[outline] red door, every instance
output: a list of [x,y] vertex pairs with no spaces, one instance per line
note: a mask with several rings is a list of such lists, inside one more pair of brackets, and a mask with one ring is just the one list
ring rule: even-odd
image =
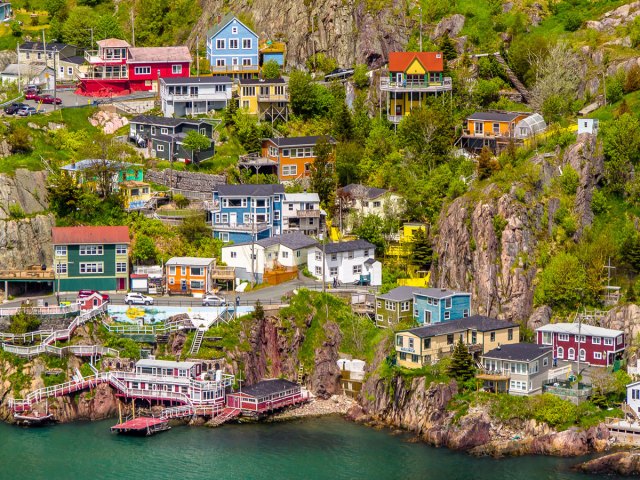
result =
[[117,290],[125,290],[126,286],[126,279],[124,278],[118,278],[117,281]]

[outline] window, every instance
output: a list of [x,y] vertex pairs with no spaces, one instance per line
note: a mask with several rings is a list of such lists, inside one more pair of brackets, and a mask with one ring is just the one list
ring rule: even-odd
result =
[[623,337],[622,335],[621,335],[616,338],[616,344],[619,345],[622,343]]
[[586,343],[586,337],[582,335],[578,336],[579,335],[574,335],[574,340],[578,343]]
[[418,363],[419,361],[419,356],[414,354],[412,354],[411,357],[411,362],[414,363]]
[[237,34],[238,32],[238,28],[234,26],[233,28],[232,26],[232,34]]
[[606,345],[610,346],[613,345],[613,339],[611,338],[604,338],[603,340],[603,344]]
[[251,59],[249,58],[243,58],[242,61],[242,65],[245,66],[251,66]]
[[143,66],[141,67],[135,67],[134,70],[135,74],[138,75],[147,75],[151,74],[151,67],[147,66]]
[[59,274],[67,274],[68,272],[67,267],[67,263],[57,263],[56,266],[56,273]]
[[513,340],[513,329],[508,329],[508,339],[509,341]]
[[500,133],[500,124],[498,123],[493,123],[492,128],[493,126],[493,133],[497,135],[498,134]]
[[556,352],[557,358],[562,359],[564,358],[564,348],[562,347],[558,347]]
[[285,251],[283,251],[281,255],[282,258],[288,258],[289,256],[289,252]]
[[81,245],[80,248],[80,252],[79,254],[83,256],[92,255],[103,255],[103,246],[101,245]]
[[229,48],[232,49],[238,49],[239,47],[239,43],[238,39],[229,39]]
[[219,67],[225,67],[226,65],[226,60],[224,59],[216,59],[216,66]]
[[527,382],[525,381],[511,380],[510,383],[510,390],[525,391],[527,391]]
[[477,333],[474,329],[471,333],[471,344],[474,345],[477,343]]
[[396,338],[396,345],[402,347],[403,345],[403,337],[401,335],[397,335]]
[[82,274],[103,273],[103,262],[81,262],[80,265],[80,273]]
[[330,267],[330,275],[333,276],[337,276],[338,274],[338,267]]
[[295,165],[283,165],[282,168],[282,175],[285,176],[290,176],[297,175],[297,166]]
[[447,337],[447,345],[453,345],[454,341],[454,335],[452,334],[448,334]]
[[73,67],[68,67],[68,70],[67,71],[68,75],[73,75]]
[[569,348],[567,358],[570,360],[575,360],[575,349],[573,348]]
[[249,38],[244,38],[242,41],[242,48],[245,49],[251,49],[252,47],[252,40]]
[[592,337],[592,343],[595,344],[599,344],[597,345],[601,344],[601,337]]
[[553,337],[552,332],[542,332],[542,344],[545,345],[552,345],[552,339]]
[[450,311],[449,313],[448,311],[444,313],[444,320],[450,320]]
[[464,309],[463,312],[463,318],[465,318],[469,316],[469,311],[468,309]]
[[569,341],[569,335],[567,334],[559,334],[558,337],[558,341]]
[[491,332],[490,335],[490,340],[491,342],[495,342],[496,338],[496,334],[495,332]]
[[400,360],[406,360],[406,353],[402,352],[399,353]]
[[315,275],[320,276],[322,275],[322,268],[320,266],[316,266],[315,269]]
[[385,309],[388,310],[395,310],[395,302],[387,300],[385,300]]
[[410,311],[410,301],[405,301],[401,303],[401,311],[403,312]]
[[204,287],[204,281],[200,280],[192,280],[190,283],[191,290],[192,289],[203,289]]
[[174,65],[172,65],[172,73],[175,74],[181,74],[182,72],[182,65],[178,64]]
[[337,261],[337,254],[335,253],[334,252],[331,256],[331,260],[333,261]]
[[222,232],[219,234],[219,238],[224,242],[229,242],[229,233],[227,232]]
[[476,135],[477,134],[483,134],[484,132],[483,128],[484,126],[485,125],[481,122],[474,122],[474,127]]
[[203,270],[205,270],[201,267],[190,267],[190,272],[192,276],[202,276],[203,274]]
[[431,338],[427,338],[423,340],[423,347],[426,351],[427,350],[431,348]]
[[543,362],[542,363],[543,367],[544,367],[548,366],[549,362],[549,361],[548,357],[544,357],[546,358],[543,358]]
[[116,245],[116,254],[119,255],[126,255],[127,253],[127,245]]
[[602,353],[600,352],[594,352],[594,359],[599,360],[603,359],[602,358]]
[[518,362],[514,362],[510,364],[510,372],[516,374],[527,374],[527,365],[524,363]]
[[181,266],[181,276],[186,276],[186,266]]
[[156,147],[156,151],[160,152],[164,152],[165,148],[164,150],[164,145],[161,144],[157,144]]
[[216,42],[216,49],[221,50],[221,49],[225,49],[226,47],[225,39],[217,39]]
[[349,259],[353,259],[354,257],[354,253],[355,252],[352,251],[348,252],[347,258]]
[[414,338],[410,337],[408,339],[408,347],[412,349],[414,348]]
[[64,67],[62,66],[60,66],[59,69],[60,74],[64,74]]
[[539,370],[539,363],[537,360],[534,362],[532,362],[530,367],[529,372],[531,374],[536,374]]
[[237,258],[237,252],[233,251],[231,252],[230,253],[230,258]]
[[375,208],[379,208],[381,206],[381,202],[379,201],[374,201],[373,203],[373,207]]
[[321,261],[322,259],[322,252],[318,251],[316,251],[315,254],[315,260],[317,261]]
[[586,359],[586,353],[585,349],[580,349],[579,351],[580,361],[585,361]]
[[450,309],[452,306],[452,298],[450,297],[445,299],[445,308]]
[[632,399],[636,400],[640,399],[640,390],[638,389],[633,389],[632,392]]
[[161,128],[161,134],[163,135],[167,135],[168,133],[168,128]]
[[283,149],[282,152],[282,156],[285,157],[289,157],[290,155],[290,150],[288,149]]
[[116,273],[126,273],[127,271],[127,263],[125,262],[116,262]]
[[354,265],[353,268],[353,273],[354,275],[358,275],[362,273],[362,266],[360,265]]
[[58,245],[56,246],[55,247],[55,256],[66,256],[67,254],[67,246],[65,245]]

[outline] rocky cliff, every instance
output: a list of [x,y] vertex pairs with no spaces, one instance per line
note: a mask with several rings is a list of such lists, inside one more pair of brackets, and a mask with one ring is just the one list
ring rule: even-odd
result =
[[413,26],[405,14],[408,2],[404,0],[391,0],[388,7],[381,9],[372,7],[373,3],[362,0],[293,0],[278,4],[267,0],[256,0],[249,2],[238,0],[201,0],[203,14],[193,30],[188,43],[193,46],[198,36],[201,40],[206,37],[207,30],[216,23],[218,16],[227,11],[232,11],[236,14],[252,20],[255,31],[263,38],[284,38],[287,43],[287,60],[290,66],[302,66],[312,54],[322,52],[335,59],[340,66],[349,66],[357,62],[375,63],[380,58],[387,58],[389,51],[402,50]]

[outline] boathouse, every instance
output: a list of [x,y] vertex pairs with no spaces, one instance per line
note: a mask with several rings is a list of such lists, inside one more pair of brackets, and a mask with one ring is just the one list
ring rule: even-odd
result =
[[241,409],[244,413],[261,413],[304,402],[307,398],[302,394],[301,386],[293,382],[282,379],[272,379],[261,381],[248,387],[244,388],[240,391],[227,395],[227,408]]

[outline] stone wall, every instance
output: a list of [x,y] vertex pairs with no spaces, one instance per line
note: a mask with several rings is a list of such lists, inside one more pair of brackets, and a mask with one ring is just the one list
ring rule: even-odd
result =
[[204,193],[211,193],[216,185],[227,184],[225,175],[218,175],[190,172],[178,171],[167,169],[162,171],[152,170],[148,170],[144,176],[147,181],[173,188]]

